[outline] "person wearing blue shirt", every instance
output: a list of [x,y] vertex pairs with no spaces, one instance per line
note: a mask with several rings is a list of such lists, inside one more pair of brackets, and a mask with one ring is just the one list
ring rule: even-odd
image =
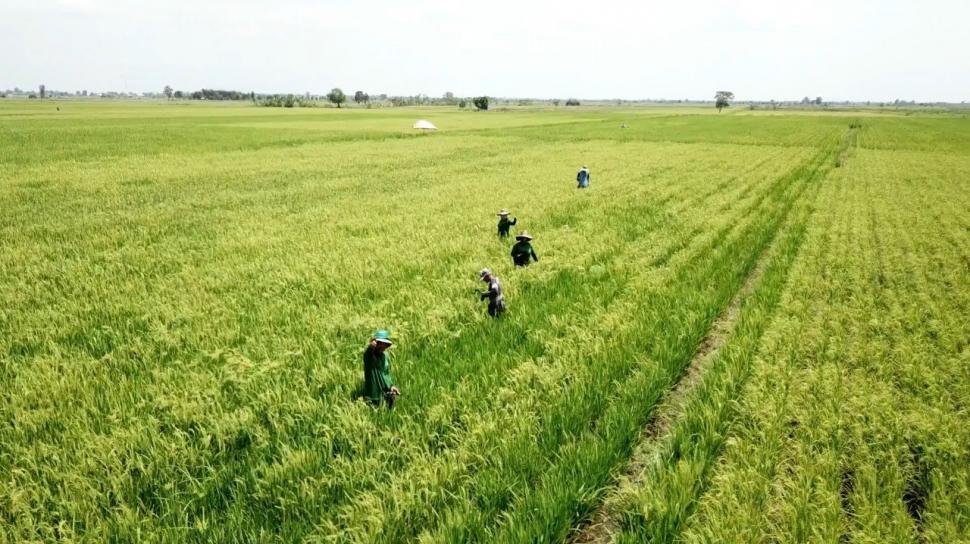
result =
[[577,174],[577,188],[588,188],[591,178],[588,167],[584,165],[581,170]]

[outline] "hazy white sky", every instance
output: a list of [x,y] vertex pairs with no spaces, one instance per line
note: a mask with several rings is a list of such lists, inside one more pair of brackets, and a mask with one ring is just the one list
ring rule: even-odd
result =
[[970,0],[804,0],[797,2],[770,0],[671,0],[602,0],[595,2],[508,0],[465,2],[454,0],[157,0],[0,0],[0,88],[34,88],[41,83],[58,90],[160,91],[166,83],[177,89],[220,88],[262,92],[324,92],[337,85],[350,93],[359,89],[375,94],[443,94],[536,97],[709,99],[717,89],[733,90],[739,99],[798,99],[806,95],[832,100],[888,100],[897,99],[970,101]]

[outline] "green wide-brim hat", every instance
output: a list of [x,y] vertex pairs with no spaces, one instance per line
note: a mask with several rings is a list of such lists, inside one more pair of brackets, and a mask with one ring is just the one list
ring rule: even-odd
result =
[[390,338],[390,333],[386,330],[377,330],[373,336],[373,340],[390,345],[390,344],[394,344]]

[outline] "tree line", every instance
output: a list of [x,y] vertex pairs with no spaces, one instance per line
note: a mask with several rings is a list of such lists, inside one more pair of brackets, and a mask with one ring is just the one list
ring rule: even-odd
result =
[[[315,95],[308,93],[303,95],[289,94],[258,94],[254,92],[242,92],[233,90],[203,89],[186,93],[165,85],[162,94],[169,99],[209,100],[224,101],[249,101],[266,107],[318,107],[324,100],[340,109],[350,98],[341,88],[334,88],[325,95]],[[455,105],[462,109],[472,107],[482,112],[489,109],[490,100],[488,96],[465,98],[456,97],[454,93],[448,92],[438,99],[426,95],[402,96],[391,96],[381,94],[374,97],[382,103],[388,102],[393,106],[438,105]],[[372,98],[370,94],[361,90],[356,90],[351,98],[359,106],[371,107]],[[565,102],[565,106],[579,106],[581,102],[571,97]],[[524,101],[520,100],[518,105],[531,105],[532,101]],[[557,107],[560,103],[559,99],[551,102]]]

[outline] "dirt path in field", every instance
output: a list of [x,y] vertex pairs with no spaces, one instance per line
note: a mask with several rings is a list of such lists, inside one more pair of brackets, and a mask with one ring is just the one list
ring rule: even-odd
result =
[[[742,303],[754,290],[769,261],[774,247],[772,243],[759,257],[758,261],[724,311],[712,324],[680,379],[667,394],[644,431],[619,482],[626,482],[632,485],[638,485],[641,476],[656,446],[668,434],[673,423],[682,412],[690,391],[701,382],[703,374],[732,333],[739,317]],[[574,544],[610,543],[619,531],[619,521],[612,509],[612,493],[600,505],[575,531],[567,541]]]

